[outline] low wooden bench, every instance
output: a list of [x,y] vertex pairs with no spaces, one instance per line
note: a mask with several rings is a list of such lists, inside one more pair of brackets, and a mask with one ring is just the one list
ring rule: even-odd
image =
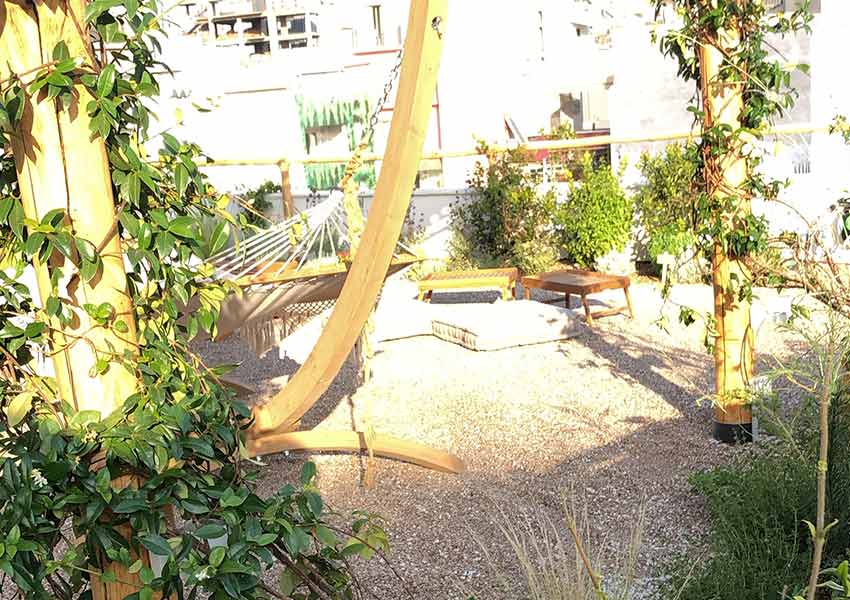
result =
[[418,288],[419,292],[418,299],[430,303],[434,290],[482,289],[493,288],[501,290],[503,299],[516,298],[516,286],[519,275],[517,268],[496,268],[488,269],[431,273],[418,282]]
[[[564,293],[565,297],[564,302],[566,307],[570,308],[570,296],[574,294],[580,296],[588,325],[592,325],[595,318],[628,312],[629,316],[634,317],[629,292],[630,278],[626,276],[611,275],[598,272],[573,269],[554,271],[523,277],[521,282],[524,289],[524,295],[526,299],[530,299],[532,288]],[[626,302],[624,306],[597,311],[592,313],[587,300],[588,295],[611,289],[623,289]]]

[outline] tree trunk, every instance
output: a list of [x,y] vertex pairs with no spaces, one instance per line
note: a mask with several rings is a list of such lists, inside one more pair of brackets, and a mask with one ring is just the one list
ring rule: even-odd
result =
[[[754,355],[753,336],[750,321],[750,302],[739,297],[740,286],[749,280],[749,275],[742,262],[726,252],[718,242],[714,247],[712,267],[716,337],[714,352],[715,362],[715,389],[716,393],[714,434],[716,439],[729,442],[750,440],[752,436],[752,415],[749,407],[748,392],[753,376]],[[716,47],[706,39],[700,47],[701,90],[705,115],[704,130],[724,123],[736,131],[739,129],[743,103],[740,82],[718,81],[725,49],[735,49],[741,37],[737,31],[726,30],[719,33]],[[706,189],[720,205],[729,202],[728,211],[725,206],[721,216],[727,227],[732,227],[732,217],[746,215],[751,211],[749,199],[742,189],[747,177],[747,162],[742,155],[741,140],[733,140],[730,151],[718,156],[705,155]]]
[[[51,274],[61,268],[65,276],[59,283],[59,294],[69,301],[75,316],[68,327],[54,321],[50,338],[59,397],[79,410],[97,410],[105,417],[121,406],[126,398],[139,389],[137,379],[112,358],[136,351],[136,329],[131,299],[128,293],[121,246],[115,225],[116,213],[105,146],[101,138],[92,138],[86,107],[92,97],[82,85],[76,85],[72,104],[65,110],[58,101],[46,99],[46,87],[35,97],[28,97],[22,120],[11,139],[24,210],[28,219],[39,220],[52,209],[64,209],[75,236],[90,241],[101,250],[103,266],[89,283],[83,283],[73,265],[56,251],[45,263],[33,261],[42,302],[52,295]],[[83,37],[85,0],[21,2],[3,1],[0,10],[0,68],[4,80],[14,74],[27,72],[51,61],[53,49],[61,41],[65,42],[72,56],[91,56],[90,41]],[[141,589],[139,578],[114,563],[105,567],[118,577],[117,584],[92,580],[93,599],[122,598]],[[129,330],[120,336],[111,328],[98,327],[82,308],[86,303],[97,305],[107,303],[114,308],[116,316],[127,324]],[[110,361],[108,371],[98,375],[94,369],[98,358]],[[124,486],[138,484],[132,478],[123,477],[116,482]]]

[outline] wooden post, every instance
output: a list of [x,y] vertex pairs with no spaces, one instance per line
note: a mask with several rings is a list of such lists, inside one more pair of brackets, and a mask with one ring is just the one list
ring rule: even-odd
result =
[[306,361],[284,388],[265,405],[254,408],[255,424],[252,432],[254,440],[261,438],[263,434],[293,425],[312,406],[332,382],[357,340],[376,301],[392,258],[409,204],[427,129],[438,72],[447,13],[447,0],[411,0],[409,18],[396,102],[383,164],[358,251],[337,302],[320,338]]
[[[66,209],[76,235],[102,247],[103,267],[89,283],[83,283],[73,266],[57,251],[45,263],[35,260],[34,265],[42,302],[53,293],[49,275],[59,267],[70,278],[59,294],[69,300],[75,317],[67,327],[55,321],[50,341],[54,351],[55,375],[60,396],[79,410],[95,410],[106,416],[121,406],[126,398],[138,389],[137,379],[114,361],[103,375],[94,375],[94,367],[98,357],[109,360],[116,354],[135,351],[136,329],[131,300],[128,294],[122,253],[115,223],[116,216],[107,157],[103,140],[91,136],[86,106],[92,98],[83,85],[76,85],[73,103],[66,111],[45,96],[46,88],[36,97],[28,97],[23,116],[14,135],[10,136],[26,218],[37,220],[54,208]],[[83,22],[85,0],[53,1],[37,0],[33,2],[3,2],[0,6],[0,75],[5,79],[14,74],[26,72],[48,62],[57,43],[64,40],[72,56],[90,56],[91,47],[88,38],[83,38],[75,25]],[[118,583],[104,583],[92,578],[93,599],[122,598],[142,588],[139,578],[114,563],[107,568],[118,577]],[[120,337],[110,328],[97,327],[82,308],[85,303],[108,303],[128,326],[128,331]],[[135,483],[121,480],[126,486]]]
[[[749,274],[741,261],[728,255],[719,243],[714,246],[712,275],[717,338],[715,344],[715,386],[716,394],[714,435],[716,439],[727,442],[752,440],[752,414],[748,404],[748,392],[753,376],[754,354],[753,334],[750,321],[750,302],[738,296],[739,286],[749,280]],[[740,42],[740,32],[729,29],[718,33],[719,48],[704,40],[699,52],[703,106],[707,129],[720,124],[728,125],[734,130],[739,130],[743,104],[740,81],[718,81],[724,50],[734,51]],[[726,154],[716,157],[706,153],[705,160],[706,184],[719,204],[731,199],[732,208],[721,216],[727,225],[731,227],[731,217],[750,213],[750,200],[742,188],[748,176],[746,159],[742,156],[741,140],[733,140],[731,149]]]
[[281,160],[278,164],[280,170],[281,180],[281,188],[283,215],[285,220],[291,218],[295,213],[290,180],[290,162],[287,160]]

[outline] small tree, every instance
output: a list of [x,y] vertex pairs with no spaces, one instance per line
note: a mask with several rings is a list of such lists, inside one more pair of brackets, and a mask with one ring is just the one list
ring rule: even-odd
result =
[[620,185],[619,180],[622,172],[616,174],[610,165],[594,165],[592,156],[586,152],[581,163],[582,178],[580,183],[571,182],[569,195],[566,202],[559,205],[555,215],[555,223],[562,246],[570,258],[583,268],[592,268],[600,257],[613,250],[623,250],[630,239],[633,216],[633,202]]
[[525,273],[541,272],[552,266],[558,259],[551,216],[555,208],[555,195],[553,190],[539,191],[540,175],[525,168],[526,152],[518,148],[502,153],[491,152],[487,145],[480,145],[479,152],[487,156],[487,163],[477,162],[469,180],[469,198],[454,204],[451,214],[452,229],[455,236],[451,261],[456,265],[485,266],[498,264],[516,266]]

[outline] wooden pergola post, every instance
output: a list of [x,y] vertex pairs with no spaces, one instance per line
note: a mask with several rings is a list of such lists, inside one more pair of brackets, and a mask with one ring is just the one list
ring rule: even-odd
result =
[[283,215],[284,220],[292,217],[295,213],[294,204],[291,187],[290,168],[290,162],[283,158],[278,164],[280,172]]
[[[749,280],[749,274],[741,261],[727,253],[720,243],[716,243],[713,250],[712,273],[715,325],[717,335],[714,348],[716,397],[714,435],[716,439],[728,442],[752,440],[752,414],[749,406],[748,393],[753,377],[754,357],[754,343],[750,317],[750,302],[738,296],[739,287]],[[727,29],[718,33],[716,41],[702,40],[699,51],[702,96],[706,130],[717,125],[729,125],[733,131],[739,130],[743,104],[741,89],[743,84],[738,77],[733,81],[719,81],[725,51],[734,51],[740,41],[739,31]],[[734,139],[728,152],[717,156],[705,153],[706,186],[720,205],[731,202],[731,208],[721,216],[728,227],[732,227],[732,217],[748,215],[751,211],[749,197],[741,190],[748,176],[747,162],[742,153],[742,140]]]
[[[65,110],[58,101],[46,99],[46,88],[34,97],[28,97],[22,119],[10,139],[26,218],[39,220],[52,209],[64,209],[75,235],[101,247],[102,268],[88,283],[82,282],[75,267],[57,251],[44,263],[34,260],[41,301],[52,295],[50,274],[60,267],[69,279],[58,293],[69,302],[76,317],[66,326],[54,321],[50,341],[54,351],[55,374],[60,397],[79,410],[95,410],[105,417],[121,406],[126,398],[139,389],[137,378],[112,359],[117,355],[136,351],[136,329],[132,303],[128,293],[122,251],[115,224],[116,215],[107,156],[103,139],[91,135],[86,107],[92,98],[84,86],[75,85],[73,103]],[[73,56],[91,56],[91,45],[82,28],[86,0],[37,0],[28,2],[0,2],[0,73],[4,79],[30,71],[50,62],[54,47],[63,40]],[[98,600],[123,598],[143,587],[138,577],[115,563],[107,567],[119,580],[114,583],[105,583],[94,577],[92,583],[93,599]],[[127,323],[127,331],[119,336],[112,328],[98,326],[81,307],[87,303],[98,305],[107,303],[114,308],[116,317]],[[106,372],[98,375],[93,368],[99,357],[112,363]],[[133,478],[121,477],[115,485],[135,485]]]

